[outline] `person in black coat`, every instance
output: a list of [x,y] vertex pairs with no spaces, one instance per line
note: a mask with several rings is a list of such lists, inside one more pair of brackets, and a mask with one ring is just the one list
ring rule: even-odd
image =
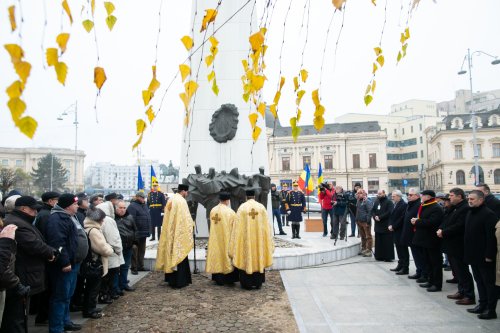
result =
[[123,294],[123,290],[128,291],[133,291],[136,290],[128,285],[128,272],[130,267],[133,249],[132,251],[133,246],[136,242],[136,234],[137,230],[135,222],[132,216],[127,211],[126,203],[121,199],[115,206],[115,220],[121,237],[123,250],[122,252],[125,263],[120,266],[118,281],[117,289],[119,290],[119,294]]
[[465,219],[470,206],[465,199],[465,194],[463,190],[458,188],[451,189],[448,197],[450,201],[451,206],[446,213],[442,223],[437,232],[438,237],[442,238],[442,251],[447,254],[452,269],[455,273],[458,280],[458,290],[455,294],[446,296],[450,299],[457,300],[455,304],[466,305],[475,304],[475,300],[474,283],[468,266],[464,261],[464,241]]
[[414,188],[410,188],[408,191],[408,202],[407,207],[403,221],[402,231],[400,241],[401,244],[406,247],[410,247],[416,269],[416,273],[407,277],[410,279],[414,279],[418,282],[427,282],[427,268],[425,258],[425,251],[420,247],[413,244],[413,239],[415,232],[415,228],[411,221],[411,219],[417,216],[421,202],[419,192]]
[[403,230],[404,221],[405,215],[407,209],[407,205],[402,198],[402,194],[400,190],[396,190],[392,192],[392,199],[395,204],[390,216],[388,230],[392,232],[393,240],[397,252],[398,258],[398,265],[390,271],[394,271],[398,275],[405,275],[409,273],[409,255],[408,246],[401,241],[401,237]]
[[391,213],[395,205],[388,199],[384,190],[378,190],[377,199],[374,204],[371,214],[375,222],[374,228],[375,236],[375,251],[374,255],[376,260],[391,262],[394,258],[394,248],[392,235],[388,227]]
[[428,266],[428,282],[420,284],[421,287],[426,288],[428,292],[432,292],[441,291],[443,274],[442,271],[442,257],[440,239],[437,235],[437,231],[443,219],[443,210],[435,199],[435,192],[431,190],[424,190],[421,194],[422,203],[416,217],[411,219],[411,223],[415,226],[415,234],[413,240],[413,244],[421,247],[425,249],[426,257],[426,262]]
[[42,199],[43,205],[40,210],[39,210],[34,223],[37,228],[42,234],[46,238],[46,225],[50,215],[50,211],[51,211],[55,204],[57,204],[60,193],[49,191],[51,192],[46,192],[42,194],[41,199]]
[[495,197],[491,192],[489,186],[486,184],[479,184],[478,186],[477,184],[477,189],[484,193],[485,196],[484,201],[485,206],[487,207],[495,213],[498,219],[500,219],[500,200]]
[[465,221],[464,244],[464,262],[471,265],[479,296],[479,303],[475,308],[466,310],[469,312],[478,314],[479,319],[490,319],[497,318],[496,310],[497,300],[497,295],[495,286],[496,270],[496,257],[497,247],[495,233],[495,226],[498,220],[497,215],[484,204],[484,193],[478,190],[472,190],[468,197],[468,201],[470,208]]
[[136,275],[138,271],[144,271],[144,260],[146,245],[146,239],[150,234],[150,228],[151,220],[149,212],[145,202],[146,196],[144,192],[138,191],[127,208],[127,212],[132,216],[135,222],[137,230],[136,237],[136,245],[133,250],[132,254],[131,267],[132,274]]
[[[45,275],[46,263],[54,260],[54,249],[46,244],[42,235],[37,228],[32,225],[40,206],[34,198],[29,196],[22,196],[16,199],[14,210],[3,219],[6,226],[11,225],[17,226],[15,237],[17,245],[15,272],[22,284],[30,287],[30,296],[41,293],[46,287]],[[6,292],[5,308],[0,333],[7,333],[24,332],[24,307],[23,300],[15,290],[11,289]]]

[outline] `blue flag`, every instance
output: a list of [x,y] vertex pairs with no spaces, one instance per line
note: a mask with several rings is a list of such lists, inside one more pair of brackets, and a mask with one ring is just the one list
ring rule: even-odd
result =
[[151,188],[154,185],[158,185],[158,181],[156,176],[155,173],[153,166],[151,164],[151,172],[150,170],[151,176]]
[[140,166],[138,166],[138,172],[137,189],[139,191],[144,191],[144,183],[142,178]]

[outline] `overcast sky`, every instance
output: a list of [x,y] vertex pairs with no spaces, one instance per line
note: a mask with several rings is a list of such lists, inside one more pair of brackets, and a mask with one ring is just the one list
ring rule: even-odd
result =
[[[7,106],[7,95],[0,92],[0,147],[57,147],[74,148],[73,115],[61,122],[56,119],[61,112],[78,100],[79,134],[78,148],[87,152],[86,167],[96,162],[135,163],[137,155],[130,149],[136,139],[135,120],[145,114],[140,91],[147,88],[151,79],[151,67],[154,62],[160,0],[138,1],[115,1],[117,22],[112,33],[105,27],[103,2],[96,3],[96,32],[99,48],[100,66],[104,67],[108,78],[98,99],[97,116],[93,109],[96,91],[93,81],[93,69],[96,64],[96,51],[93,33],[87,34],[80,22],[86,18],[86,11],[80,12],[81,1],[69,1],[75,21],[71,28],[66,17],[61,15],[60,1],[29,1],[23,1],[22,43],[26,58],[33,66],[23,97],[27,105],[26,113],[39,121],[39,127],[33,140],[29,140],[14,127]],[[468,77],[456,75],[468,48],[500,56],[500,0],[437,0],[423,0],[410,19],[410,39],[406,58],[396,67],[399,37],[406,25],[408,0],[388,0],[386,25],[382,45],[386,61],[385,65],[377,74],[377,89],[370,107],[364,106],[363,95],[371,76],[371,65],[375,58],[373,47],[378,45],[384,19],[384,1],[378,0],[375,8],[369,0],[348,1],[336,56],[335,45],[341,27],[342,13],[336,13],[328,40],[326,32],[334,11],[330,0],[311,0],[308,42],[305,51],[304,66],[310,73],[303,102],[303,124],[311,124],[312,117],[310,92],[319,87],[320,67],[326,42],[326,49],[321,92],[327,122],[333,122],[335,117],[349,112],[387,114],[391,105],[413,98],[440,101],[453,99],[455,90],[469,88]],[[179,39],[190,32],[191,1],[163,0],[161,29],[158,54],[158,79],[162,84],[153,102],[156,106],[187,53]],[[164,105],[155,124],[147,129],[142,148],[143,158],[179,163],[182,134],[183,107],[178,95],[182,88],[178,78],[165,97]],[[285,39],[281,68],[287,80],[280,104],[280,120],[285,126],[295,111],[292,79],[299,71],[306,30],[307,14],[302,29],[303,10],[307,0],[293,0],[286,22]],[[279,55],[283,37],[283,23],[290,1],[277,0],[268,35],[267,78],[264,94],[265,100],[271,102],[275,92],[280,68]],[[67,63],[69,69],[65,88],[58,82],[53,68],[44,68],[44,48],[56,46],[55,38],[62,30],[71,34],[68,49],[61,60]],[[486,56],[473,57],[473,82],[475,91],[500,89],[500,65],[493,67]],[[0,40],[2,44],[19,42],[18,33],[10,34],[6,7],[19,1],[3,1],[0,10]],[[17,78],[8,55],[3,49],[0,53],[0,86],[5,88]],[[258,19],[262,12],[262,0],[257,0]],[[46,6],[48,26],[44,29],[44,2]]]

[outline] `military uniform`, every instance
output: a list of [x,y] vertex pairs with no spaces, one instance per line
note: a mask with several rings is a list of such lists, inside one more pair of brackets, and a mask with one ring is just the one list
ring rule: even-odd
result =
[[[302,214],[306,209],[305,195],[301,191],[297,190],[293,190],[288,193],[286,202],[286,206],[288,215],[288,219],[292,224],[292,238],[300,238],[299,234],[300,230],[300,222],[303,222]],[[296,182],[292,185],[296,186]]]
[[147,206],[148,206],[151,219],[151,229],[152,239],[150,240],[155,240],[155,227],[157,227],[157,236],[159,241],[161,233],[161,228],[163,220],[162,212],[164,212],[164,208],[166,204],[166,199],[164,193],[160,191],[152,191],[148,193],[147,202]]

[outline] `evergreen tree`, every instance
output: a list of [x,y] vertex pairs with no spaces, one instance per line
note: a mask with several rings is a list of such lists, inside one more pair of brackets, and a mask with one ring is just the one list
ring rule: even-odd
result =
[[68,179],[68,172],[62,165],[61,160],[50,153],[45,156],[39,161],[38,160],[37,169],[33,168],[33,172],[31,174],[33,180],[33,184],[42,192],[49,191],[51,188],[51,179],[52,181],[52,191],[64,191],[65,185]]

